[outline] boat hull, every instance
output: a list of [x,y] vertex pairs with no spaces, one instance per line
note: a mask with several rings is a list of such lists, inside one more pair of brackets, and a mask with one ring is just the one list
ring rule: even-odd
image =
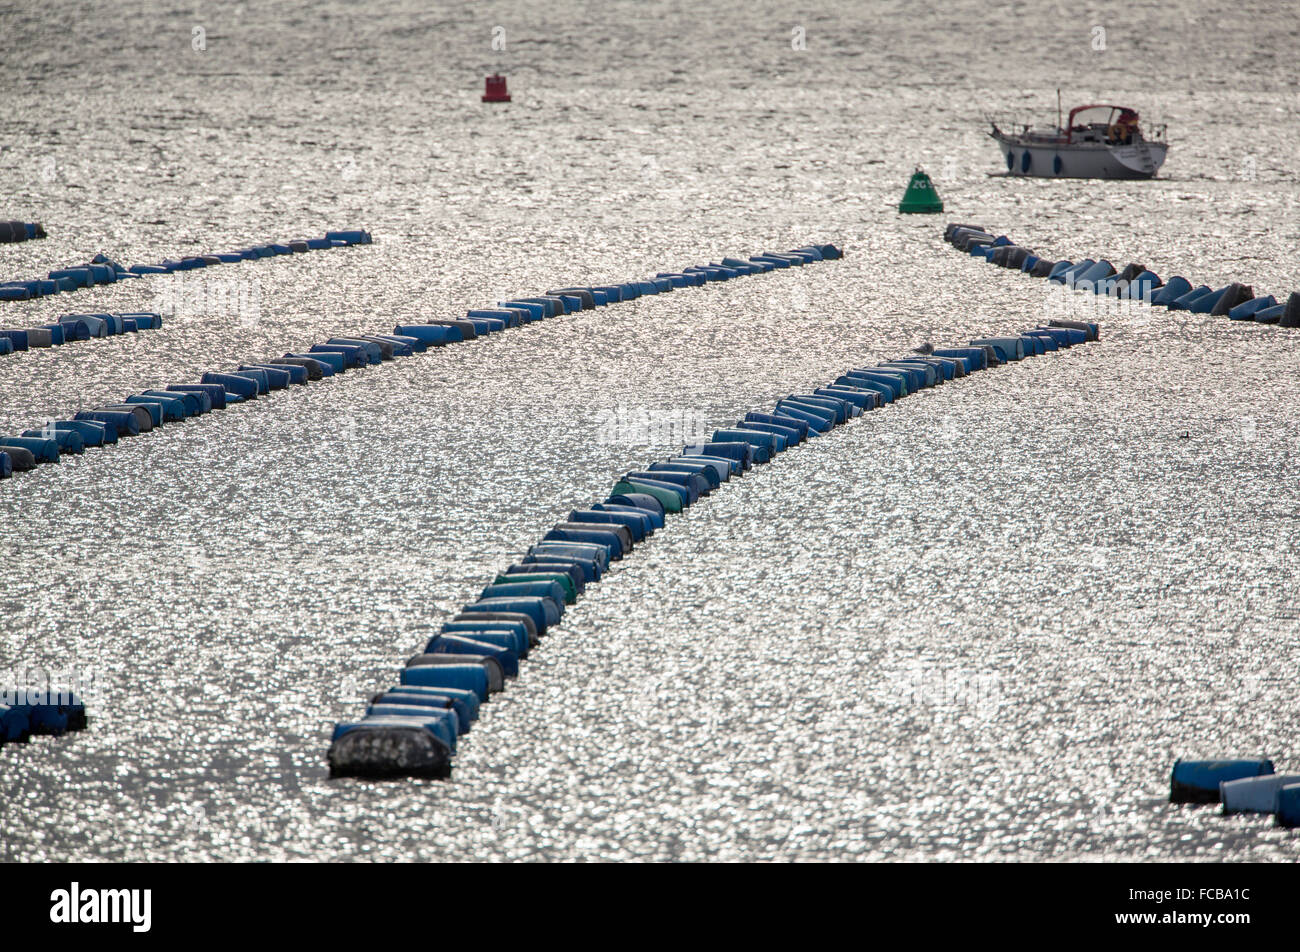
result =
[[[1026,143],[1002,136],[994,136],[1000,147],[1008,174],[1013,176],[1059,178],[1132,179],[1152,179],[1165,161],[1168,146],[1164,143],[1152,142],[1120,146],[1094,144],[1077,145]],[[1143,147],[1151,161],[1144,162]]]

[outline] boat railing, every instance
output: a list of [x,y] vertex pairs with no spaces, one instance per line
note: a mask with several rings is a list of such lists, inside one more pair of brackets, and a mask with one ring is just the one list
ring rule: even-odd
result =
[[985,121],[1005,134],[1016,136],[1026,135],[1032,127],[1032,123],[1025,121],[1024,115],[1003,113],[997,114],[986,112],[984,116]]
[[[1033,133],[1050,137],[1053,128],[1045,128],[1025,120],[1024,115],[1011,113],[994,113],[985,111],[983,115],[985,122],[995,128],[1003,134],[1016,137],[1026,137]],[[1166,140],[1167,124],[1163,122],[1157,123],[1142,121],[1140,127],[1145,141],[1164,144]],[[1104,128],[1105,124],[1099,124]]]

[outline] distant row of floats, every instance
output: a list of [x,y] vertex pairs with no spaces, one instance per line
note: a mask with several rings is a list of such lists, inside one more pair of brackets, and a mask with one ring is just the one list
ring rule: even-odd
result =
[[[1168,308],[1291,327],[1300,326],[1300,292],[1292,293],[1285,304],[1279,304],[1272,295],[1256,299],[1250,287],[1233,282],[1216,290],[1204,285],[1195,288],[1183,277],[1174,277],[1166,284],[1153,272],[1134,262],[1118,272],[1108,260],[1055,261],[1035,256],[1032,250],[1015,244],[1006,235],[996,236],[978,225],[948,224],[943,237],[954,246],[997,265],[1046,278],[1074,289],[1123,298],[1141,300]],[[1279,826],[1300,827],[1300,774],[1276,774],[1270,759],[1179,760],[1174,765],[1171,777],[1170,801],[1174,803],[1221,804],[1224,814],[1244,813],[1273,814]]]
[[[550,317],[688,287],[839,257],[841,253],[831,244],[778,253],[766,253],[746,259],[724,258],[722,263],[688,267],[680,272],[661,272],[652,279],[615,285],[559,288],[539,296],[514,298],[491,308],[470,309],[464,319],[431,320],[422,324],[398,324],[391,335],[338,336],[300,351],[203,375],[199,381],[128,394],[122,401],[78,411],[71,420],[52,421],[13,437],[0,437],[0,478],[34,469],[38,464],[57,463],[63,454],[81,454],[88,447],[100,447],[176,422],[338,373],[426,351],[430,347],[456,343]],[[159,326],[161,319],[157,314],[78,315],[69,325],[108,324],[119,334],[133,325]],[[356,243],[369,243],[369,233],[356,232],[365,238]],[[24,332],[29,346],[31,330]]]
[[756,465],[869,411],[915,392],[998,364],[1096,339],[1096,327],[1090,325],[1037,328],[1020,336],[974,340],[969,346],[936,350],[849,371],[826,386],[778,400],[770,411],[748,413],[732,426],[715,430],[707,442],[685,446],[680,454],[621,475],[604,501],[570,512],[448,621],[402,669],[395,684],[372,695],[360,719],[336,724],[326,758],[332,775],[381,778],[397,776],[448,777],[459,737],[468,731],[483,704],[518,672],[520,663],[586,590],[638,544],[664,526],[666,515],[678,513]]
[[1175,276],[1164,282],[1157,274],[1138,263],[1131,263],[1118,270],[1109,260],[1085,258],[1078,262],[1040,258],[1030,249],[1016,244],[1005,235],[996,236],[980,226],[952,223],[945,230],[945,239],[959,249],[997,265],[1047,279],[1071,288],[1119,298],[1138,300],[1168,309],[1286,327],[1300,327],[1300,292],[1291,292],[1285,302],[1279,302],[1273,294],[1256,297],[1252,287],[1238,282],[1231,282],[1216,289],[1206,285],[1195,286],[1183,276]]
[[329,231],[324,237],[255,245],[242,250],[166,259],[157,264],[137,264],[126,267],[102,254],[97,255],[85,265],[51,271],[42,279],[0,282],[0,301],[22,301],[152,275],[194,270],[227,263],[340,247],[373,243],[369,231],[361,229]]

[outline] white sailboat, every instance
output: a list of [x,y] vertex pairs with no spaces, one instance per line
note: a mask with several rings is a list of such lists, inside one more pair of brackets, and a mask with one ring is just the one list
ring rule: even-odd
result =
[[1073,178],[1141,179],[1154,178],[1165,160],[1168,148],[1164,126],[1155,127],[1151,139],[1145,136],[1140,126],[1138,113],[1131,108],[1110,104],[1089,104],[1072,109],[1065,124],[1043,130],[1023,126],[1020,132],[1003,132],[994,121],[990,134],[1001,147],[1008,174],[1018,176]]

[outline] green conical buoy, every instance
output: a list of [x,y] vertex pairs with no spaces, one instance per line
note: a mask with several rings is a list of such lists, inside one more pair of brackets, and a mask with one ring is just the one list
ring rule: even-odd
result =
[[943,211],[943,204],[929,176],[918,167],[912,176],[899,207],[899,213],[938,213]]

